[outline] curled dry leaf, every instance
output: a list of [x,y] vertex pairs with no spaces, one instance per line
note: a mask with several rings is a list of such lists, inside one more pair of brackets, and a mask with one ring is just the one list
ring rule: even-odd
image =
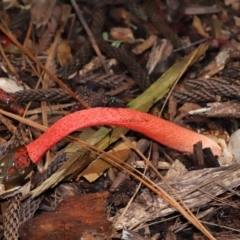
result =
[[136,41],[132,32],[131,29],[127,28],[118,27],[114,27],[113,29],[112,27],[110,33],[113,38],[113,39],[121,41],[126,43],[130,43],[130,44],[135,42]]
[[193,21],[193,26],[197,31],[199,34],[207,38],[209,37],[209,36],[204,29],[201,22],[200,18],[196,16],[194,16]]
[[147,40],[137,46],[133,49],[132,50],[133,53],[137,55],[140,55],[141,54],[148,49],[154,45],[154,44],[157,40],[158,39],[157,36],[153,35],[151,35]]

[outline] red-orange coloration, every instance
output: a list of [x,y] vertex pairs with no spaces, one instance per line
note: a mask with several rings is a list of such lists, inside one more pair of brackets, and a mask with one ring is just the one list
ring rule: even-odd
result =
[[0,89],[0,108],[4,109],[4,110],[12,112],[17,114],[22,115],[24,114],[24,110],[15,100],[10,94],[6,92],[2,89]]
[[210,147],[215,155],[221,156],[222,151],[220,146],[212,140],[202,135],[186,129],[172,123],[149,114],[125,108],[93,108],[72,113],[62,118],[50,127],[47,131],[34,141],[26,146],[30,159],[35,163],[39,162],[42,158],[46,151],[53,147],[59,141],[69,134],[79,129],[93,126],[104,125],[112,125],[122,127],[136,131],[166,146],[183,152],[192,153],[194,144],[202,140],[203,148]]
[[3,47],[3,48],[7,48],[11,43],[10,39],[6,36],[4,35],[0,35],[0,41]]
[[17,169],[19,169],[24,168],[29,166],[31,162],[28,155],[28,151],[27,151],[26,147],[23,146],[18,149],[17,150],[14,155],[14,164]]

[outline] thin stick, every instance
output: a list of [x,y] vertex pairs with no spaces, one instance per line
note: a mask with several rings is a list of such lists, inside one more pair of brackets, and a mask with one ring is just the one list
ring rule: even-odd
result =
[[11,73],[15,75],[16,77],[18,75],[14,68],[8,59],[3,49],[2,44],[0,44],[0,52],[9,69]]
[[98,46],[93,35],[84,18],[82,12],[77,5],[75,0],[71,0],[72,5],[76,12],[76,13],[84,28],[87,33],[88,36],[97,55],[99,58],[104,69],[106,73],[109,73],[108,69],[104,61],[104,59]]
[[0,24],[0,29],[15,45],[23,52],[33,61],[51,78],[57,83],[64,89],[75,99],[85,108],[90,108],[88,104],[85,103],[82,99],[78,98],[76,94],[65,84],[58,78],[47,69],[36,57],[34,57],[30,51],[22,46],[12,34],[6,30],[2,24]]
[[[29,42],[30,34],[31,34],[33,25],[31,21],[30,22],[27,33],[24,40],[23,47],[26,48],[27,46],[28,40]],[[25,69],[26,67],[25,57],[23,53],[22,55],[22,67],[23,65]]]

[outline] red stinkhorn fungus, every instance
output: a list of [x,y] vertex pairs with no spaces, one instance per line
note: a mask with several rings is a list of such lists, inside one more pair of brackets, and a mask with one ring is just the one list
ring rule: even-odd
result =
[[6,36],[4,35],[0,35],[0,43],[2,44],[3,48],[7,48],[8,47],[12,44],[11,40]]
[[[124,108],[93,108],[72,113],[62,118],[54,124],[43,134],[39,138],[27,145],[15,151],[12,161],[12,166],[22,168],[28,168],[33,163],[38,163],[47,151],[51,148],[59,141],[69,134],[76,130],[83,128],[100,125],[112,125],[127,128],[138,132],[166,146],[183,152],[192,153],[193,151],[193,144],[202,141],[203,148],[210,147],[215,155],[221,156],[222,151],[219,145],[207,137],[184,128],[167,121],[146,113]],[[7,169],[8,175],[15,172],[13,167]],[[12,182],[14,178],[10,178],[6,176],[3,182],[6,186],[8,183],[7,179],[11,179]],[[0,161],[0,166],[4,166],[4,162]]]
[[0,89],[0,108],[4,109],[4,110],[12,112],[17,114],[22,115],[24,114],[24,110],[15,100],[10,94],[6,92],[2,89]]
[[193,151],[193,144],[202,141],[203,148],[210,147],[215,155],[221,155],[222,150],[219,145],[212,140],[202,135],[186,129],[172,123],[149,114],[125,108],[94,108],[80,111],[68,115],[62,118],[53,125],[42,135],[34,141],[26,146],[30,159],[35,163],[39,162],[42,158],[44,154],[58,142],[69,134],[79,129],[99,125],[112,125],[127,128],[138,132],[166,146],[183,152],[192,153]]

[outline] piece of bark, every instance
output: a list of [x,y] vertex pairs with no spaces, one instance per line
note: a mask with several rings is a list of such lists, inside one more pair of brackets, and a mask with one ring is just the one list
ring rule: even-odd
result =
[[[123,170],[119,172],[115,180],[112,184],[110,188],[109,189],[110,192],[114,192],[118,187],[119,186],[124,182],[129,175],[125,170]],[[140,152],[144,153],[146,151],[150,144],[150,141],[146,139],[142,139],[140,140],[139,140],[136,147]],[[138,157],[137,153],[133,152],[126,162],[127,164],[131,165],[134,161],[138,160],[139,157]]]
[[219,102],[211,103],[207,104],[207,107],[191,111],[189,111],[189,114],[194,115],[204,116],[208,117],[221,118],[240,118],[240,103],[236,101],[230,101],[228,102]]
[[202,147],[202,142],[197,142],[199,143],[194,144],[194,151],[193,158],[194,166],[196,170],[201,169],[205,168],[204,167],[204,161]]
[[107,191],[102,193],[98,193],[72,197],[62,202],[56,212],[45,212],[38,216],[25,222],[20,228],[19,233],[21,239],[29,240],[32,239],[46,239],[44,240],[52,239],[50,240],[59,239],[65,240],[76,239],[82,239],[82,238],[91,240],[92,239],[110,239],[112,228],[110,222],[106,218],[106,207],[105,209],[106,200],[108,196]]
[[220,166],[218,159],[213,155],[213,154],[210,148],[205,148],[204,150],[203,148],[204,160],[204,164],[206,167],[207,168],[221,167]]
[[124,229],[122,233],[121,240],[144,240],[145,238],[140,236],[139,234],[130,230]]
[[[190,209],[197,209],[204,206],[210,206],[210,202],[214,201],[215,197],[220,195],[227,191],[226,189],[230,188],[230,189],[238,187],[240,184],[240,166],[236,164],[228,167],[208,168],[196,171],[184,172],[182,175],[173,177],[171,179],[167,179],[169,183]],[[133,228],[144,222],[153,220],[160,217],[168,216],[177,210],[171,207],[161,198],[150,193],[148,189],[142,190],[142,192],[131,205],[125,215],[122,217],[120,223],[117,220],[122,210],[119,211],[112,220],[117,223],[113,226],[119,230],[125,228]],[[158,184],[158,185],[176,199],[163,182]]]

